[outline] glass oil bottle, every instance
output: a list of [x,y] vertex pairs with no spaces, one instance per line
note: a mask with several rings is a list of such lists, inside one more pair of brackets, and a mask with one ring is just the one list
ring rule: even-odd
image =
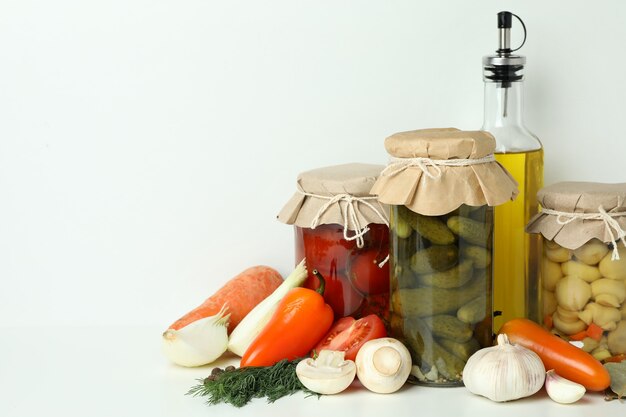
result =
[[525,127],[523,120],[523,72],[526,58],[512,53],[521,47],[511,50],[510,37],[513,16],[519,20],[524,30],[524,43],[526,39],[526,29],[521,19],[510,12],[498,12],[499,47],[495,55],[483,57],[484,101],[484,120],[482,129],[490,132],[496,139],[495,157],[517,180],[520,192],[516,200],[497,207],[495,211],[494,250],[494,301],[494,330],[497,331],[504,322],[517,317],[527,317],[535,320],[539,319],[537,276],[539,272],[540,242],[536,235],[525,234],[525,226],[538,209],[536,193],[543,185],[543,148],[538,138]]

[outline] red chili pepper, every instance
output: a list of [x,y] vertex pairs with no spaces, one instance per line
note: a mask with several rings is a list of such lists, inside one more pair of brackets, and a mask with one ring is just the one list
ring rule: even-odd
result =
[[270,320],[243,355],[240,366],[271,366],[283,359],[291,360],[307,355],[331,328],[334,316],[332,308],[326,304],[322,295],[324,290],[325,284],[323,276],[315,269],[312,273],[317,276],[320,281],[320,286],[317,291],[305,288],[294,288],[288,292],[279,304],[276,311]]

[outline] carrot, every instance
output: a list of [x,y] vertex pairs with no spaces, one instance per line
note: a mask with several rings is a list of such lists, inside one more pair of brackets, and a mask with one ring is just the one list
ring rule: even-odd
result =
[[582,331],[568,336],[568,338],[571,340],[577,341],[581,341],[588,337],[587,331],[585,330]]
[[544,318],[543,323],[544,321],[544,327],[545,325],[546,329],[551,330],[553,327],[553,320],[552,315],[545,315]]
[[594,339],[598,341],[601,340],[604,330],[599,326],[594,323],[591,323],[588,327],[586,331],[586,332],[589,337]]
[[537,353],[543,362],[546,370],[554,369],[557,374],[565,378],[583,385],[590,391],[602,391],[610,385],[610,377],[607,370],[603,367],[601,363],[588,353],[572,345],[568,342],[552,334],[537,324],[527,319],[512,319],[501,326],[500,333],[505,333],[511,342],[521,345]]
[[230,314],[228,329],[229,334],[253,308],[280,286],[283,281],[281,276],[275,269],[265,266],[255,266],[245,270],[230,280],[216,292],[208,298],[199,306],[189,312],[172,324],[169,329],[178,330],[195,321],[218,314],[225,305],[227,310],[226,314]]
[[617,363],[621,362],[626,361],[626,354],[617,354],[619,355],[612,356],[608,358],[603,360],[604,363],[613,362]]

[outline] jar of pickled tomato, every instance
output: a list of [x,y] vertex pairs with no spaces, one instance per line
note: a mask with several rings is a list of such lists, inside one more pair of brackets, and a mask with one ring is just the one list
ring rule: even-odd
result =
[[348,316],[358,318],[374,313],[385,319],[389,304],[389,232],[386,208],[368,193],[384,166],[365,164],[346,164],[316,169],[301,173],[297,180],[297,191],[278,216],[280,221],[294,225],[296,265],[305,257],[309,277],[305,283],[306,287],[314,289],[319,285],[319,280],[313,276],[313,270],[317,270],[325,279],[324,299],[334,310],[336,318]]

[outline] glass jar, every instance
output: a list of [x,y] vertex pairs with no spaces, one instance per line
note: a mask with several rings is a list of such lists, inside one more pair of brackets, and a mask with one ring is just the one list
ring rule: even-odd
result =
[[582,349],[591,353],[598,361],[626,353],[626,248],[619,246],[619,259],[613,259],[613,244],[607,244],[598,239],[593,239],[573,250],[561,246],[553,240],[543,238],[544,247],[541,267],[542,309],[543,325],[567,341],[579,341],[583,343]]
[[314,229],[295,226],[296,263],[306,257],[309,275],[304,287],[315,289],[319,286],[319,280],[312,275],[313,269],[317,269],[325,278],[326,287],[324,296],[327,302],[333,309],[337,317],[352,316],[359,318],[369,314],[376,314],[384,319],[388,314],[389,284],[389,265],[386,261],[389,251],[389,228],[383,224],[369,224],[369,230],[364,236],[363,247],[359,248],[356,241],[349,241],[344,238],[344,227],[338,224],[325,224]]
[[393,334],[401,336],[416,362],[419,372],[415,371],[414,375],[420,383],[440,385],[460,385],[462,381],[462,371],[469,356],[479,349],[492,344],[492,297],[491,293],[493,208],[486,206],[473,207],[462,204],[457,210],[442,216],[425,216],[415,213],[403,206],[392,206],[390,223],[391,229],[391,327]]
[[493,341],[492,278],[494,207],[514,199],[517,194],[516,183],[508,172],[494,160],[495,139],[489,133],[480,131],[461,131],[457,129],[427,129],[394,134],[385,140],[385,146],[392,158],[371,191],[380,201],[390,206],[390,285],[391,335],[403,341],[411,353],[413,362],[411,382],[436,386],[462,386],[462,371],[469,356],[482,347],[491,346]]
[[300,174],[297,181],[297,192],[283,208],[278,217],[281,222],[295,225],[295,257],[296,265],[305,257],[309,277],[304,285],[309,288],[316,289],[320,281],[312,275],[316,269],[325,279],[324,299],[333,308],[336,318],[348,316],[358,318],[375,313],[385,320],[389,314],[389,235],[387,207],[380,204],[375,196],[370,195],[370,190],[384,166],[361,164],[345,164],[306,171]]
[[539,282],[535,283],[540,290],[539,309],[535,320],[565,340],[582,342],[582,349],[590,353],[597,359],[603,361],[613,356],[626,354],[626,184],[608,184],[585,182],[561,182],[541,189],[537,194],[542,210],[528,223],[527,232],[541,235],[543,244]]

